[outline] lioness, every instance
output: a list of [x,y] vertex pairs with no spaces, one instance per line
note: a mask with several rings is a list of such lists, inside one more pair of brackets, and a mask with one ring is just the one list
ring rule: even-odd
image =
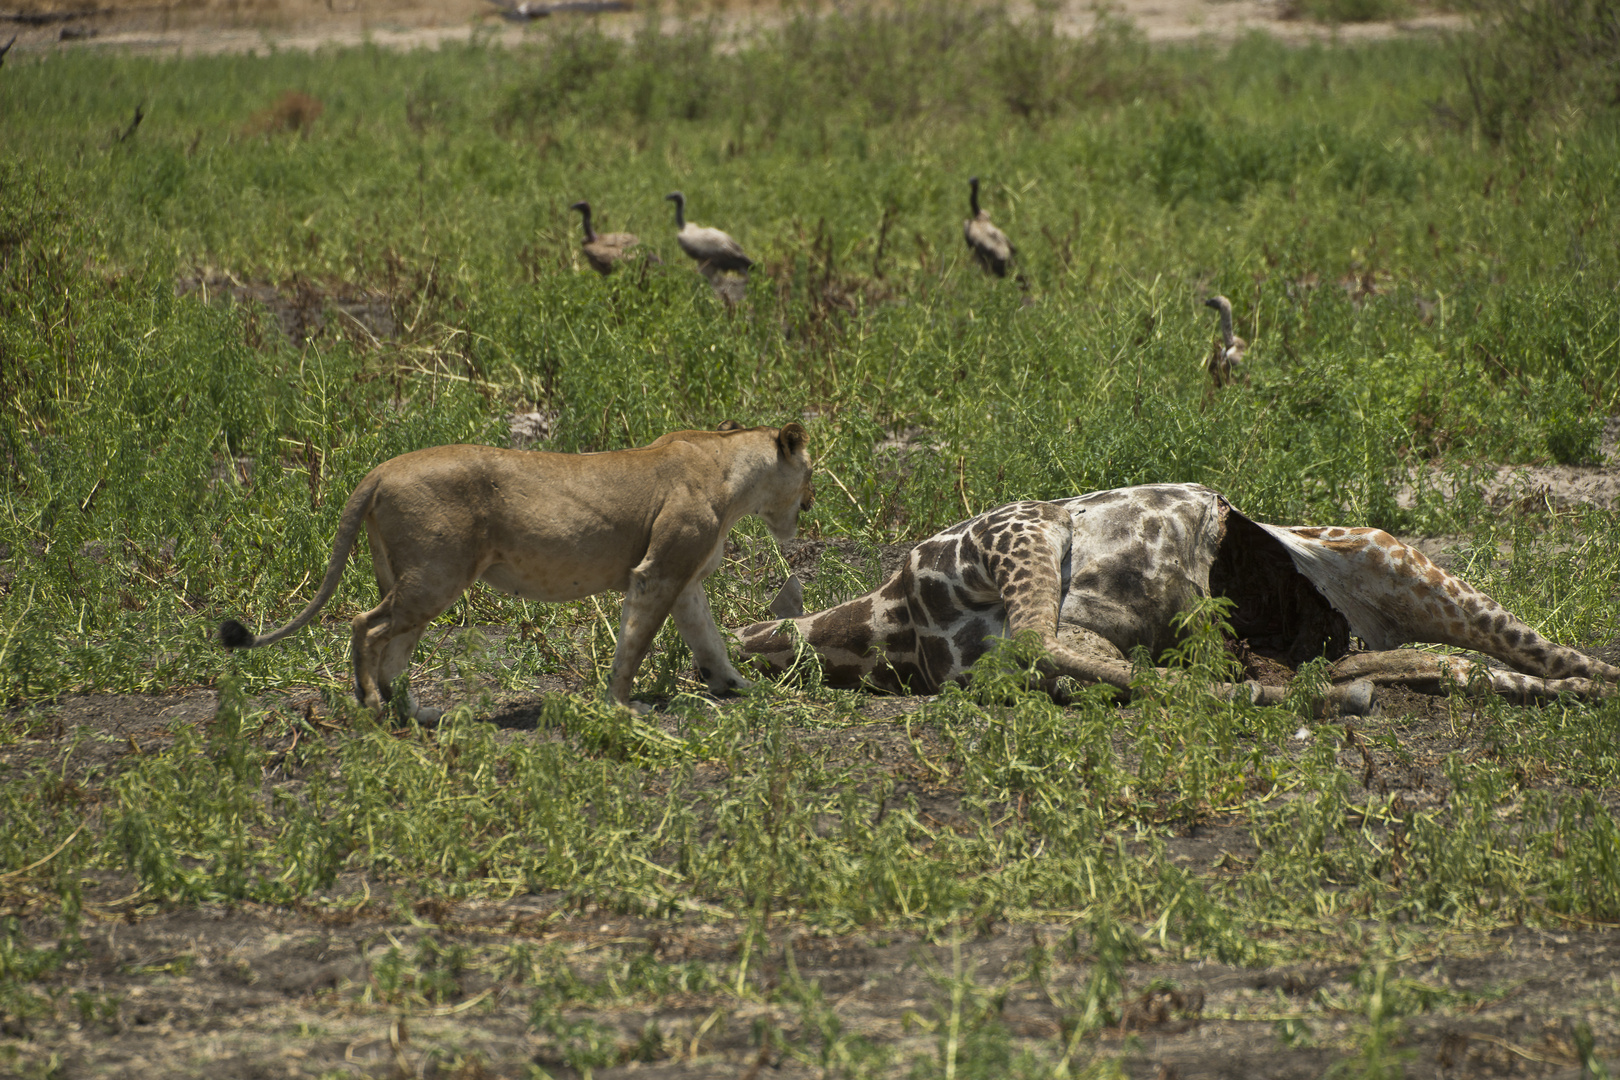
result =
[[[308,625],[334,592],[364,522],[382,603],[353,620],[353,659],[356,695],[365,706],[380,710],[425,628],[477,579],[527,600],[566,601],[613,589],[626,593],[608,690],[613,701],[628,706],[634,676],[665,616],[671,615],[711,693],[751,686],[731,664],[701,583],[721,562],[726,535],[741,517],[757,513],[779,541],[794,537],[799,514],[813,503],[811,468],[804,427],[791,422],[784,427],[670,432],[644,448],[580,455],[456,445],[414,451],[382,463],[364,478],[345,506],[326,571],[317,595],[293,622],[257,637],[234,619],[221,623],[220,641],[230,649],[269,645]],[[421,723],[437,720],[442,711],[419,706],[411,697],[405,711]]]

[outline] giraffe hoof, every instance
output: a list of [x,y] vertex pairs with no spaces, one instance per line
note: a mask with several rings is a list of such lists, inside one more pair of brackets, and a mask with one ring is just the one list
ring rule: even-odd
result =
[[804,587],[795,573],[788,577],[784,584],[770,603],[767,610],[775,617],[781,619],[794,618],[804,615]]
[[1374,690],[1374,685],[1370,680],[1362,679],[1346,685],[1333,687],[1326,696],[1323,702],[1323,712],[1329,715],[1352,716],[1362,716],[1373,715],[1377,706]]

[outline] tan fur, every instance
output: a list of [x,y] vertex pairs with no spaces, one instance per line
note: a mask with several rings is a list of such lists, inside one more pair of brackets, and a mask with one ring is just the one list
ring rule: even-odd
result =
[[[321,589],[305,610],[283,628],[255,638],[233,621],[220,628],[227,646],[252,647],[275,642],[308,624],[333,594],[362,525],[369,540],[382,602],[353,620],[353,660],[357,696],[368,707],[380,708],[428,624],[480,578],[497,589],[532,600],[565,602],[611,589],[626,593],[608,690],[612,700],[628,706],[633,678],[665,616],[672,616],[711,692],[751,685],[732,667],[701,583],[721,562],[726,535],[743,516],[757,513],[779,540],[791,538],[813,495],[805,429],[793,422],[785,427],[668,433],[645,448],[583,455],[520,451],[473,445],[442,446],[401,455],[378,466],[362,480],[345,507]],[[409,715],[428,722],[439,714],[411,703]]]

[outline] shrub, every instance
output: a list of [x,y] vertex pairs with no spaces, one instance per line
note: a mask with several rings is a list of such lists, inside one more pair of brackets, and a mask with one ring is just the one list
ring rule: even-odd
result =
[[1480,130],[1495,142],[1521,131],[1538,117],[1559,108],[1612,109],[1620,102],[1620,4],[1615,0],[1469,0],[1475,30],[1454,40],[1454,49],[1469,96],[1463,111],[1471,113]]

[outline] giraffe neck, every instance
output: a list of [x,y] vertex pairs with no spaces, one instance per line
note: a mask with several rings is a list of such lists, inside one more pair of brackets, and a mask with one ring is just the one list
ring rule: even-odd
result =
[[916,637],[906,599],[903,570],[894,574],[879,588],[828,609],[803,616],[753,624],[737,631],[744,652],[773,674],[785,673],[800,661],[802,645],[808,645],[821,664],[827,684],[839,686],[866,685],[888,693],[920,690],[914,661]]
[[1620,669],[1544,637],[1481,590],[1439,568],[1425,556],[1382,530],[1370,528],[1296,527],[1264,527],[1284,543],[1297,563],[1329,601],[1349,618],[1352,631],[1375,649],[1390,649],[1410,642],[1430,642],[1474,650],[1495,658],[1526,674],[1548,679],[1583,678],[1620,681]]

